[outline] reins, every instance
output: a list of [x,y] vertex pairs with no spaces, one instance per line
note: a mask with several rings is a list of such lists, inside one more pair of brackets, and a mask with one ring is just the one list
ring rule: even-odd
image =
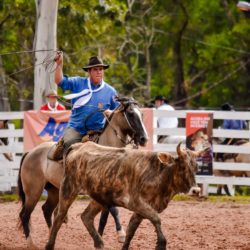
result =
[[[105,117],[108,124],[111,128],[115,134],[118,139],[126,146],[130,144],[134,147],[132,148],[138,148],[138,146],[134,143],[134,139],[132,136],[131,140],[126,141],[121,137],[117,131],[113,126],[110,121],[112,120],[104,114],[106,113],[103,113],[104,117]],[[124,110],[123,114],[126,120],[129,127],[133,132],[133,137],[135,133],[135,131],[132,127],[126,115],[126,111]],[[114,109],[113,113],[115,111]]]

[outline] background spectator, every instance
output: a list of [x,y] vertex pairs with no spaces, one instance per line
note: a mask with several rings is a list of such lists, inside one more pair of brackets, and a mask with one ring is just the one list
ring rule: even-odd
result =
[[61,104],[57,101],[58,97],[57,92],[55,90],[51,89],[50,89],[47,94],[46,97],[48,100],[49,101],[45,104],[41,106],[40,110],[51,111],[66,110],[65,106]]
[[[157,127],[160,128],[177,128],[178,126],[178,118],[174,117],[159,117],[157,120]],[[175,109],[170,105],[169,105],[167,100],[162,96],[156,96],[154,100],[155,106],[158,110],[167,110],[174,111]],[[158,138],[158,142],[161,143],[164,141],[167,136],[160,135]]]

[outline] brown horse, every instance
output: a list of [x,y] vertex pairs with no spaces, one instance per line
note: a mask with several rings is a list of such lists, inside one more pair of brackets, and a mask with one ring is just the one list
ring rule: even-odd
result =
[[[6,129],[10,128],[8,126],[8,120],[0,120],[0,129]],[[9,143],[8,138],[0,138],[0,146],[3,145],[8,145]],[[3,154],[7,160],[12,161],[13,161],[13,157],[12,153],[3,153]]]
[[[20,225],[23,229],[25,235],[29,246],[34,246],[30,231],[29,223],[31,214],[37,203],[44,189],[46,189],[49,194],[45,203],[42,207],[44,216],[49,229],[52,225],[51,220],[52,214],[58,203],[58,191],[63,175],[64,170],[62,162],[58,162],[48,159],[48,153],[54,143],[52,142],[46,142],[36,147],[31,151],[23,156],[20,167],[18,181],[19,196],[22,202],[22,208],[19,214],[20,221]],[[99,138],[98,144],[119,147],[123,147],[130,143],[132,139],[134,144],[143,146],[146,144],[148,137],[146,130],[142,121],[141,113],[137,104],[133,99],[123,98],[119,98],[120,105],[113,113]],[[115,215],[115,221],[119,223],[118,216],[118,212]],[[102,233],[105,225],[98,230]]]
[[[250,163],[250,154],[234,153],[228,154],[230,153],[224,153],[220,159],[217,158],[218,154],[215,155],[215,159],[218,161],[228,162],[243,163]],[[250,171],[240,171],[236,169],[237,170],[214,170],[214,175],[219,176],[227,176],[246,177],[250,177]],[[236,145],[250,148],[250,142],[246,140],[239,139],[236,139],[229,141],[228,145]],[[218,196],[222,194],[222,190],[223,188],[225,192],[228,196],[232,196],[227,185],[218,185],[217,192]]]

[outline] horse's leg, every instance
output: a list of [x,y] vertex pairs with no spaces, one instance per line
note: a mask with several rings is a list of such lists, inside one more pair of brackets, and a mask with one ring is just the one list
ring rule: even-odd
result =
[[13,161],[13,157],[12,153],[3,153],[3,154],[7,160],[12,161]]
[[22,158],[20,165],[20,168],[18,176],[18,192],[19,198],[22,202],[22,208],[19,214],[19,220],[20,220],[19,224],[20,228],[22,227],[29,247],[34,247],[34,246],[31,235],[30,228],[30,218],[31,214],[40,198],[44,186],[42,181],[38,181],[33,179],[28,174],[24,174],[24,177],[21,177],[21,171],[23,171],[22,163],[27,154],[26,152]]
[[56,207],[58,203],[59,197],[59,191],[57,188],[50,184],[47,184],[45,187],[48,193],[48,196],[46,201],[42,207],[43,212],[45,220],[46,220],[47,225],[49,228],[50,230],[52,223],[52,214]]
[[38,193],[30,195],[26,195],[25,198],[25,202],[19,214],[20,222],[21,227],[22,225],[23,231],[27,240],[27,243],[29,247],[34,247],[34,245],[31,234],[30,225],[30,217],[42,193],[42,188],[41,191]]
[[124,243],[125,239],[125,233],[121,225],[119,217],[119,212],[117,208],[116,207],[112,207],[108,209],[103,209],[101,214],[100,219],[98,230],[98,232],[102,237],[104,229],[107,223],[108,215],[109,217],[109,212],[110,212],[114,219],[116,227],[118,242],[123,243]]
[[222,185],[218,185],[217,188],[217,195],[222,195]]
[[122,250],[128,250],[129,248],[130,243],[138,227],[142,221],[144,219],[141,216],[135,213],[131,216],[128,227],[127,228],[126,238],[124,243],[122,247]]
[[109,214],[109,209],[106,208],[102,210],[99,223],[98,232],[102,237],[103,233],[105,227],[107,223],[107,221]]
[[63,222],[65,217],[67,214],[69,208],[75,199],[77,195],[77,192],[73,193],[70,194],[72,195],[65,197],[64,195],[60,195],[59,199],[58,208],[58,212],[54,215],[56,215],[54,220],[53,223],[50,234],[49,239],[46,245],[45,249],[48,250],[52,250],[54,249],[56,237],[59,230]]
[[82,222],[83,222],[92,238],[93,239],[95,248],[99,249],[103,249],[104,246],[103,241],[101,237],[96,230],[94,226],[94,219],[96,216],[103,208],[101,205],[93,200],[92,200],[84,211],[81,215]]
[[227,185],[223,185],[224,190],[227,195],[230,196],[231,196],[231,194]]
[[111,207],[109,210],[113,217],[116,225],[117,236],[118,238],[118,242],[123,243],[124,243],[126,234],[125,233],[121,225],[119,217],[119,211],[117,207]]

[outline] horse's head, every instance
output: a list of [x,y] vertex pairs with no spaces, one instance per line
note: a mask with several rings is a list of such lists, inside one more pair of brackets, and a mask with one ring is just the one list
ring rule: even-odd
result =
[[139,145],[144,146],[146,143],[148,139],[148,135],[142,120],[142,114],[139,108],[138,104],[133,98],[121,97],[116,97],[116,100],[121,103],[118,109],[121,113],[123,113],[126,123],[126,125],[124,124],[126,127],[128,135],[129,135],[136,145]]

